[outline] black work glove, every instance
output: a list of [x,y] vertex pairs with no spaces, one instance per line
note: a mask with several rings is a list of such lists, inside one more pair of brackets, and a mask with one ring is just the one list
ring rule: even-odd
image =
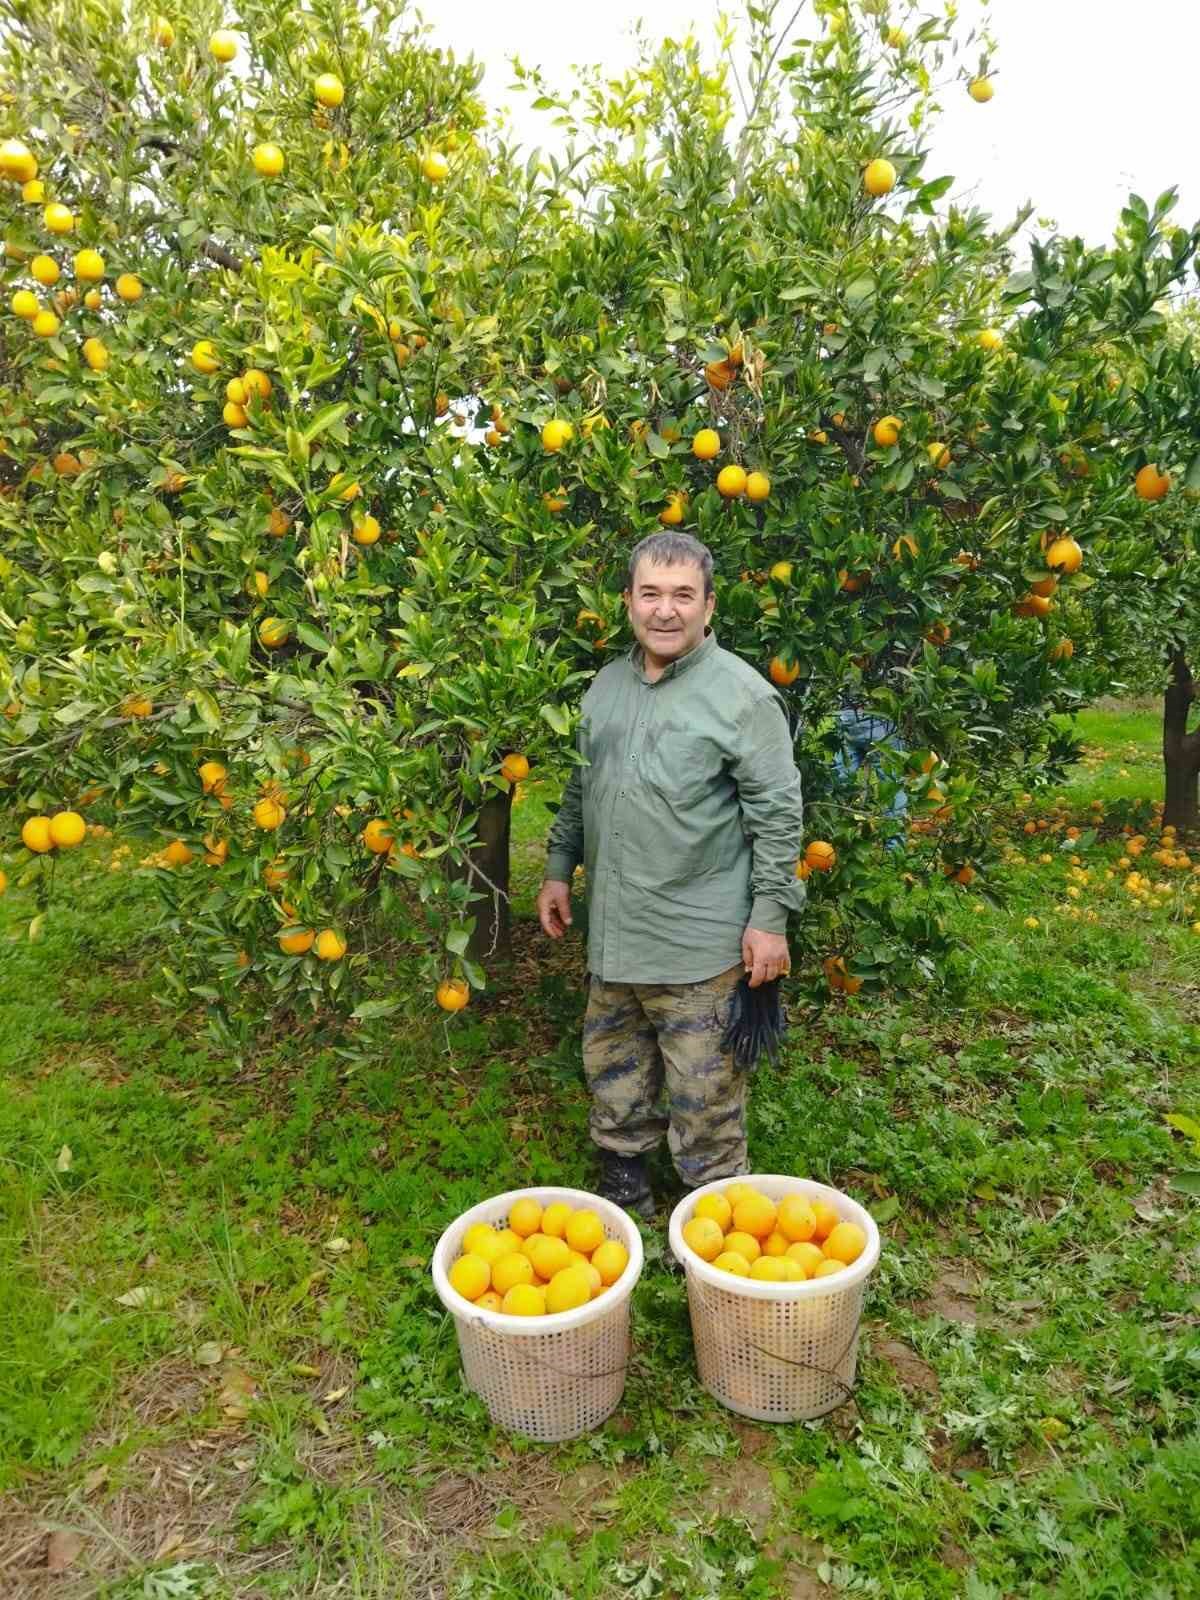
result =
[[781,1004],[779,980],[771,980],[751,989],[747,977],[742,977],[734,990],[728,1024],[721,1040],[722,1052],[732,1051],[735,1066],[743,1070],[753,1071],[765,1050],[772,1066],[777,1065],[779,1044],[788,1027],[786,1012]]

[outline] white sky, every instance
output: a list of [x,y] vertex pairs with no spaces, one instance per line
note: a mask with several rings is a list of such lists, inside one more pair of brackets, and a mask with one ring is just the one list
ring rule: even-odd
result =
[[[955,174],[954,199],[972,201],[1004,223],[1027,198],[1064,233],[1081,233],[1090,244],[1107,243],[1131,188],[1151,204],[1160,192],[1177,183],[1181,195],[1172,219],[1187,227],[1200,216],[1200,185],[1195,157],[1196,62],[1200,41],[1200,0],[995,0],[986,8],[997,43],[995,98],[978,106],[959,88],[950,89],[926,167],[927,177]],[[582,5],[565,0],[425,0],[434,40],[462,56],[472,53],[487,66],[482,93],[490,107],[507,106],[520,143],[548,145],[563,137],[547,114],[532,112],[508,89],[513,80],[506,62],[513,54],[545,71],[552,84],[565,86],[569,64],[583,60],[619,70],[635,58],[629,25],[640,16],[653,36],[681,36],[689,27],[716,50],[714,23],[720,9],[738,15],[738,0],[720,6],[713,0],[598,0]],[[980,0],[960,0],[960,13],[967,25],[985,15]]]

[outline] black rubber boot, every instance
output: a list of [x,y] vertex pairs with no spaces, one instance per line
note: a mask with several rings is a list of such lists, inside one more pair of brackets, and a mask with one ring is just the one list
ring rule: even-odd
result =
[[646,1155],[627,1156],[604,1149],[599,1149],[601,1172],[599,1190],[601,1196],[624,1209],[637,1212],[645,1223],[653,1222],[655,1215],[655,1203],[650,1184]]

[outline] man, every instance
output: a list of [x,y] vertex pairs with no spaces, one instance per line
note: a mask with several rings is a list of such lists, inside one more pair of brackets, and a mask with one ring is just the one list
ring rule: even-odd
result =
[[742,972],[754,988],[790,971],[786,918],[804,905],[804,884],[794,876],[802,833],[802,798],[783,699],[767,680],[739,657],[721,648],[709,626],[715,605],[711,552],[688,534],[662,533],[643,539],[631,553],[625,601],[636,643],[597,674],[583,699],[577,746],[587,765],[573,769],[550,834],[546,874],[537,901],[542,928],[560,939],[571,922],[570,887],[575,867],[585,863],[589,912],[589,983],[582,1056],[592,1100],[590,1131],[601,1155],[601,1194],[650,1218],[655,1208],[645,1159],[666,1134],[677,1173],[688,1188],[747,1171],[746,1078],[720,1044]]

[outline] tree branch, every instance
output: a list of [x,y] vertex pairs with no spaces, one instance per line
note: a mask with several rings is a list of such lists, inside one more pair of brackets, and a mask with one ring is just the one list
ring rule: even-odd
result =
[[199,254],[230,270],[240,272],[244,264],[244,260],[226,247],[211,238],[205,238],[198,247]]

